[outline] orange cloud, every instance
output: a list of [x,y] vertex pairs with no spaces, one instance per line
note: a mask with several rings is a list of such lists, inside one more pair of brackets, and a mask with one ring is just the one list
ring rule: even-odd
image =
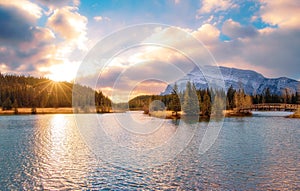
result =
[[194,30],[191,34],[197,39],[205,44],[205,45],[210,46],[214,43],[217,42],[219,37],[220,33],[219,29],[218,29],[214,26],[210,24],[204,24],[195,31]]
[[259,0],[262,4],[261,11],[261,16],[264,22],[270,23],[270,24],[274,25],[278,25],[279,27],[286,28],[300,28],[300,2],[296,0],[284,0],[286,1],[278,0],[274,0],[270,1],[264,0]]
[[86,26],[88,21],[87,18],[81,15],[76,11],[79,10],[75,7],[71,7],[67,6],[62,8],[54,10],[54,13],[50,16],[48,20],[47,25],[49,27],[56,33],[66,40],[72,45],[74,45],[78,48],[82,50],[86,49],[85,43],[87,40],[86,34],[87,26]]

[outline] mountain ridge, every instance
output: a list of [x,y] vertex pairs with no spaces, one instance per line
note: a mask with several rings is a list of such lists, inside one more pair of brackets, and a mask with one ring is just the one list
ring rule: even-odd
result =
[[[225,84],[226,92],[231,85],[235,89],[243,88],[248,95],[262,94],[268,87],[271,94],[281,95],[287,92],[290,94],[295,94],[297,90],[300,86],[300,82],[298,81],[284,76],[276,78],[268,78],[257,72],[253,70],[248,70],[235,68],[231,68],[222,66],[219,67],[215,66],[203,66],[204,71],[215,70],[219,68],[221,74],[222,74]],[[208,81],[212,81],[217,76],[212,76],[213,71],[207,75],[203,75],[202,71],[197,67],[196,67],[186,75],[175,82],[167,86],[164,92],[161,93],[161,95],[166,95],[171,93],[176,82],[179,91],[184,91],[187,80],[193,83],[197,89],[204,89],[208,88]]]

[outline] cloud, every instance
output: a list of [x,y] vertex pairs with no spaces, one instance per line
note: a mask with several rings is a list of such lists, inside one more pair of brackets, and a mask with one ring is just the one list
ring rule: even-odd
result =
[[263,21],[272,25],[278,25],[279,27],[288,28],[300,28],[300,2],[296,0],[285,0],[287,1],[275,0],[269,1],[263,0],[259,0],[262,5],[260,9],[260,14]]
[[[4,2],[0,2],[0,26],[2,26],[0,32],[0,40],[2,43],[11,45],[12,43],[16,44],[23,41],[31,41],[33,37],[33,33],[34,31],[33,26],[37,20],[37,15],[29,13],[27,9],[26,12],[21,6],[17,6],[16,3],[11,3],[11,4],[5,1]],[[29,4],[28,6],[30,5],[37,9],[33,9],[34,13],[38,8]],[[28,1],[25,1],[25,5],[27,5],[26,2]]]
[[241,49],[242,53],[242,57],[253,65],[263,66],[269,70],[269,75],[273,77],[286,76],[291,76],[297,79],[300,79],[300,73],[298,69],[299,67],[300,59],[298,55],[298,51],[300,47],[300,30],[283,30],[279,29],[272,33],[266,34],[262,34],[252,39],[248,42],[244,42],[246,50]]
[[2,27],[0,31],[0,43],[1,41],[0,61],[2,68],[2,72],[27,73],[34,73],[38,71],[37,69],[40,64],[47,63],[53,58],[50,58],[56,47],[52,44],[55,37],[50,29],[36,26],[36,23],[41,13],[41,8],[38,6],[26,0],[21,2],[19,1],[4,1],[0,2],[0,24]]
[[96,16],[92,18],[97,22],[104,21],[110,21],[110,18],[108,17]]
[[[38,5],[26,0],[21,1],[15,0],[17,1],[0,1],[0,25],[3,26],[0,31],[0,62],[1,72],[6,73],[28,74],[38,76],[50,76],[57,72],[61,68],[67,68],[64,66],[75,66],[77,62],[71,60],[69,57],[73,51],[77,49],[77,47],[84,48],[84,43],[86,39],[86,18],[77,13],[77,8],[73,7],[63,7],[59,9],[55,9],[49,19],[53,19],[53,23],[49,22],[49,26],[37,26],[40,18],[42,18],[44,10]],[[52,3],[59,5],[64,5],[59,3],[61,1],[52,1]],[[48,1],[39,1],[46,5]],[[63,28],[64,23],[67,28]]]
[[19,49],[19,51],[24,52],[32,50],[36,50],[48,44],[53,44],[51,43],[55,40],[55,36],[54,34],[50,29],[41,27],[33,27],[31,28],[32,34],[32,40],[27,42],[28,41],[20,42],[20,43],[18,47]]
[[300,30],[296,29],[292,30],[281,29],[279,28],[275,29],[273,28],[269,29],[265,28],[257,31],[256,35],[244,36],[244,38],[239,38],[224,42],[219,42],[210,50],[216,58],[217,62],[221,65],[254,70],[261,72],[268,77],[275,77],[286,76],[298,79],[300,78],[300,74],[298,69],[300,60],[298,53],[300,46]]
[[98,22],[103,20],[102,16],[97,16],[93,17],[94,20]]
[[195,31],[194,30],[191,34],[197,39],[205,44],[205,45],[209,46],[213,45],[213,43],[217,42],[219,39],[220,31],[214,26],[210,24],[204,24]]
[[[13,0],[15,1],[7,0],[4,0],[0,1],[0,6],[8,7],[17,9],[18,10],[22,12],[25,12],[36,19],[40,18],[42,15],[42,8],[36,4],[31,2],[27,0]],[[26,17],[28,17],[27,15]]]
[[228,9],[236,7],[236,6],[233,1],[229,0],[203,0],[202,2],[202,6],[198,11],[199,14],[204,14],[213,12],[224,11]]
[[253,37],[258,34],[258,30],[251,26],[242,26],[240,23],[236,22],[231,19],[229,19],[223,23],[222,29],[222,33],[234,39],[238,38]]
[[174,2],[176,5],[180,3],[180,0],[174,0]]
[[39,3],[50,8],[50,9],[61,8],[65,6],[77,6],[75,7],[79,6],[80,2],[80,0],[35,0]]
[[[119,100],[124,101],[134,92],[135,96],[143,94],[158,94],[163,91],[167,84],[172,82],[187,74],[181,70],[173,64],[163,62],[156,60],[144,62],[131,65],[125,68],[117,67],[116,66],[108,67],[105,71],[101,72],[99,79],[98,88],[104,91],[105,94],[110,95],[117,95]],[[156,82],[153,84],[149,83],[154,81]]]
[[40,66],[48,66],[57,62],[56,58],[54,56],[58,47],[53,44],[54,37],[52,32],[48,28],[32,27],[32,39],[29,41],[19,41],[18,44],[7,45],[3,47],[0,53],[1,57],[1,62],[5,64],[6,66],[5,70],[8,72],[22,73],[33,72],[37,72]]
[[52,15],[49,18],[46,25],[50,28],[56,33],[73,45],[73,44],[77,46],[77,48],[82,49],[82,50],[86,49],[85,43],[87,40],[86,33],[87,35],[87,26],[86,26],[88,21],[86,17],[81,15],[77,12],[79,8],[66,6],[67,7],[59,8],[61,9],[56,9]]
[[[158,2],[154,5],[151,1],[141,7],[132,7],[124,3],[125,12],[122,6],[118,11],[105,9],[98,15],[94,13],[83,16],[80,11],[78,0],[0,0],[0,31],[0,68],[2,72],[28,73],[39,76],[43,75],[50,76],[58,71],[65,70],[67,66],[76,68],[81,55],[85,54],[86,47],[93,43],[93,39],[98,40],[100,36],[104,36],[117,28],[121,28],[127,25],[143,21],[162,22],[173,24],[181,27],[172,27],[161,30],[145,39],[145,43],[153,41],[164,43],[171,47],[152,46],[136,49],[115,59],[109,72],[103,73],[101,78],[106,90],[111,90],[114,80],[126,69],[125,75],[132,78],[121,78],[125,80],[120,82],[120,89],[124,89],[148,76],[162,77],[163,75],[167,78],[175,73],[167,63],[172,64],[184,73],[189,72],[193,67],[185,56],[181,54],[180,50],[199,57],[204,56],[204,49],[199,50],[196,45],[185,40],[186,37],[181,35],[176,29],[188,32],[206,45],[220,65],[258,70],[270,77],[277,77],[282,75],[300,79],[298,67],[300,60],[298,55],[300,40],[299,33],[300,7],[297,1],[288,0],[282,3],[278,0],[268,1],[261,0],[261,8],[247,17],[235,10],[238,6],[236,0],[207,0],[191,2],[172,0],[165,3]],[[121,40],[132,36],[134,34],[125,34],[116,38],[108,45],[111,49]],[[149,10],[149,6],[154,6],[159,13],[155,14]],[[223,34],[231,38],[225,42],[221,40]],[[195,11],[201,19],[195,21]],[[254,28],[260,23],[262,24],[263,29]],[[229,19],[232,16],[238,16],[242,18]],[[278,26],[276,27],[265,27],[269,24]],[[134,35],[140,36],[142,32],[138,32]],[[98,75],[91,74],[91,79]],[[169,10],[163,11],[167,5]],[[88,16],[92,22],[88,23]],[[141,14],[146,17],[137,17]],[[241,6],[248,4],[243,2]],[[177,50],[171,48],[176,46]]]

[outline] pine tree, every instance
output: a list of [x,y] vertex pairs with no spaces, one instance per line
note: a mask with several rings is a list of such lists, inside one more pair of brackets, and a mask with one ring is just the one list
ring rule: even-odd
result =
[[199,113],[199,106],[197,94],[195,89],[194,86],[192,88],[191,82],[188,81],[186,85],[186,89],[184,94],[184,98],[182,107],[184,114],[189,115],[198,115]]
[[264,96],[264,99],[265,103],[271,103],[272,101],[271,95],[270,88],[266,88]]
[[245,108],[249,108],[252,104],[253,103],[252,98],[251,96],[247,95],[246,96],[243,89],[241,89],[236,92],[235,91],[234,97],[235,105],[238,111],[241,109]]
[[299,104],[300,104],[300,92],[296,92],[296,103]]
[[245,104],[244,102],[244,107],[248,108],[252,106],[253,102],[252,97],[249,95],[245,95],[244,100]]
[[235,107],[234,100],[234,95],[236,91],[234,90],[232,85],[231,85],[228,90],[227,93],[227,104],[228,102],[227,107],[227,109],[233,109]]
[[203,116],[210,116],[211,112],[211,100],[208,90],[206,90],[203,96],[203,101],[201,105],[201,111]]
[[2,106],[2,110],[11,110],[12,108],[12,103],[9,97],[7,97],[7,99],[3,102]]
[[12,106],[14,109],[14,113],[17,114],[18,112],[18,104],[17,99],[15,99],[12,105]]
[[169,105],[169,109],[173,111],[174,111],[176,116],[178,115],[178,111],[182,110],[181,109],[180,100],[178,96],[179,96],[178,93],[178,88],[176,83],[175,83],[171,96],[171,100]]
[[234,98],[235,106],[238,110],[244,107],[245,103],[244,97],[245,97],[244,91],[241,89],[239,89],[236,93],[235,91]]
[[222,97],[222,95],[218,94],[216,94],[214,100],[212,107],[212,112],[211,114],[215,116],[221,116],[223,115],[223,111],[225,108],[225,101]]

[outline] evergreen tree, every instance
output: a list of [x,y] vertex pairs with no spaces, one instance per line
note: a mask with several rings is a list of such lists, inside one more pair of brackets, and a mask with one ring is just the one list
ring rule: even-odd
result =
[[195,89],[194,86],[191,85],[191,82],[188,81],[186,85],[186,89],[184,94],[184,98],[182,107],[184,114],[189,115],[198,115],[199,113],[199,106],[197,94]]
[[176,116],[178,115],[178,111],[182,110],[181,109],[180,100],[178,96],[178,88],[176,83],[175,83],[171,96],[171,100],[169,105],[169,109],[173,111],[174,111]]
[[12,103],[9,97],[8,96],[4,102],[3,102],[2,106],[2,110],[11,110],[12,108]]
[[211,112],[211,100],[208,90],[206,90],[203,96],[203,101],[201,105],[201,111],[203,116],[210,116]]
[[284,103],[290,103],[291,101],[291,97],[289,92],[287,88],[285,88],[283,93]]
[[271,91],[270,93],[270,88],[266,88],[264,95],[264,103],[271,103],[272,102]]
[[300,104],[300,94],[299,96],[300,92],[296,92],[296,103],[299,104]]
[[231,85],[228,90],[227,93],[227,104],[228,102],[227,107],[227,109],[233,109],[235,107],[234,100],[234,95],[236,91],[233,89],[232,85]]
[[245,95],[244,100],[244,107],[246,108],[250,108],[252,106],[253,102],[252,97],[249,95]]
[[18,112],[18,104],[17,99],[15,99],[12,105],[12,106],[14,109],[14,113],[17,114]]
[[236,92],[235,91],[234,97],[235,105],[237,109],[237,110],[245,108],[248,108],[252,105],[253,101],[252,103],[252,97],[248,95],[245,95],[244,91],[245,90],[241,89]]
[[223,115],[223,111],[225,108],[225,101],[222,96],[222,94],[221,96],[218,92],[215,96],[214,101],[212,107],[212,112],[211,114],[215,116],[221,116]]
[[297,102],[297,91],[295,96],[295,94],[292,94],[291,98],[291,102],[292,104],[296,104]]
[[244,97],[245,95],[243,90],[241,89],[239,89],[236,93],[235,91],[234,98],[235,105],[238,110],[244,107]]

